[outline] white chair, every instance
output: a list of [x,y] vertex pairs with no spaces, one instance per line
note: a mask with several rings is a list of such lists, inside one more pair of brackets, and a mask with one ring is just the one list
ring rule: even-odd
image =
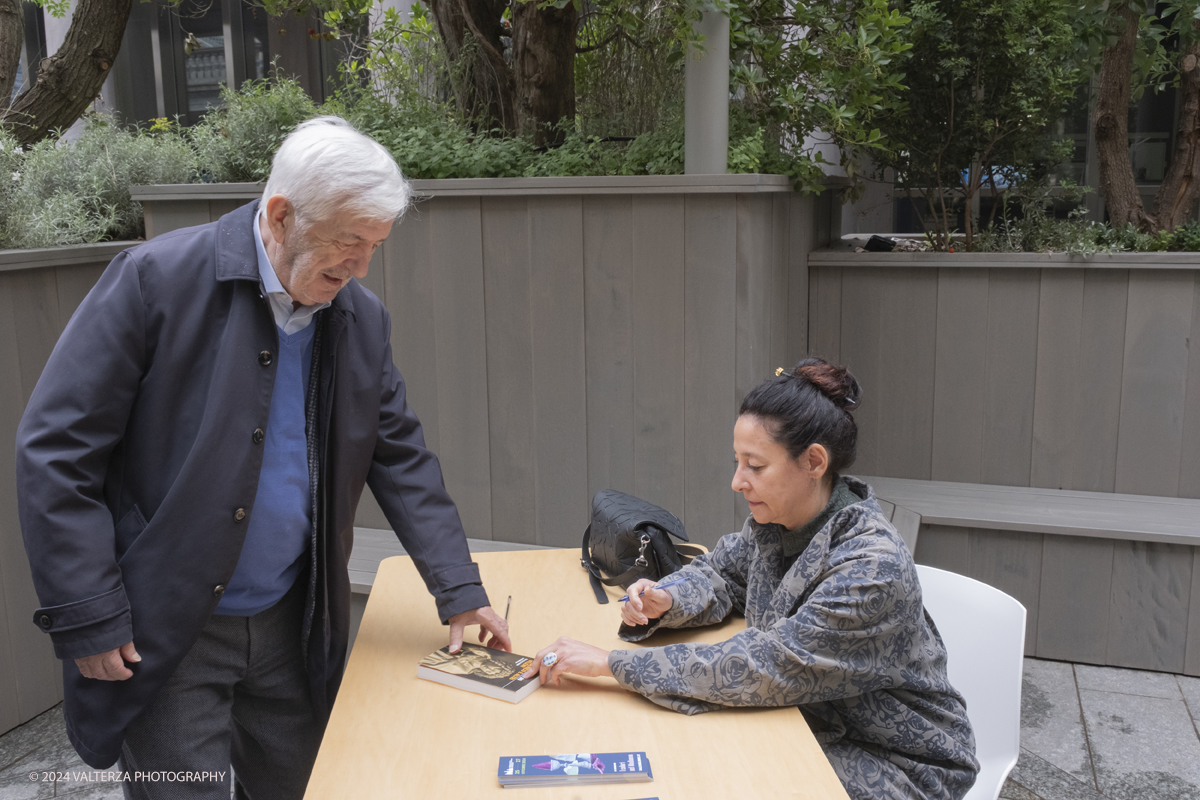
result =
[[917,569],[922,588],[924,605],[942,637],[948,653],[948,674],[950,682],[965,697],[968,715],[974,731],[981,770],[965,800],[995,800],[1019,756],[1021,695],[1026,608],[1009,595],[976,580],[944,570],[918,565]]

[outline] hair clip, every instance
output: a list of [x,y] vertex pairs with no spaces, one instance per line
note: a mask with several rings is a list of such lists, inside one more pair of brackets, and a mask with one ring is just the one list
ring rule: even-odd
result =
[[777,377],[781,376],[784,372],[784,368],[780,367],[778,368],[777,368],[775,372],[775,376]]

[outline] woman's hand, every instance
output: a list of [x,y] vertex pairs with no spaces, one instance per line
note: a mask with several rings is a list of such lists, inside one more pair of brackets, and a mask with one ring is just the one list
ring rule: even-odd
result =
[[[542,685],[550,680],[558,687],[562,674],[574,674],[586,677],[613,677],[608,664],[609,651],[581,642],[564,637],[560,637],[551,645],[540,650],[533,659],[533,665],[523,677],[525,681],[540,675]],[[543,665],[543,659],[548,653],[554,653],[558,659],[550,666]]]
[[673,606],[673,596],[665,590],[652,588],[658,582],[647,579],[640,579],[628,587],[628,601],[623,604],[622,615],[622,622],[629,626],[638,626],[647,624],[649,620],[659,618]]

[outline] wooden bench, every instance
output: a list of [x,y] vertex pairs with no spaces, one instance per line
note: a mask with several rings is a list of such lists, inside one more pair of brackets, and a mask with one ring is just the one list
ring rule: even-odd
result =
[[1047,658],[1200,675],[1200,500],[862,476],[882,500],[919,518],[915,561],[974,577],[1015,597],[1027,607],[1026,655]]

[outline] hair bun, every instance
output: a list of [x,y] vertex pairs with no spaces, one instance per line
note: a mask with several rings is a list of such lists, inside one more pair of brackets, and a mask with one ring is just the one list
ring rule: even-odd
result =
[[856,379],[844,366],[833,365],[818,357],[810,357],[798,362],[793,371],[794,375],[803,377],[807,380],[838,407],[848,411],[855,409],[860,404],[862,391]]

